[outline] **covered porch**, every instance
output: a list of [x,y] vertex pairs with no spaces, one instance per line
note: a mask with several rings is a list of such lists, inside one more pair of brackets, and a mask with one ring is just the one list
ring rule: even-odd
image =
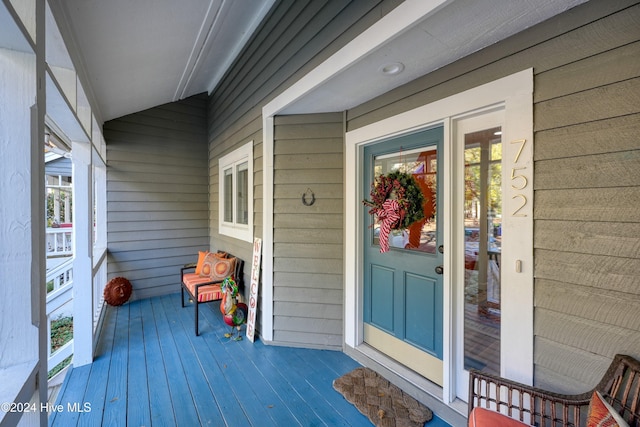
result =
[[[360,365],[343,352],[264,345],[259,339],[252,343],[246,339],[235,341],[223,336],[230,329],[221,319],[216,303],[205,305],[201,310],[199,338],[193,332],[194,315],[191,306],[181,308],[178,293],[165,296],[136,300],[119,307],[107,307],[94,362],[71,370],[68,374],[55,404],[50,409],[49,426],[95,425],[148,426],[166,425],[265,426],[370,426],[371,422],[332,388],[332,381]],[[448,426],[443,420],[435,416],[427,425],[431,427]]]
[[[52,366],[48,327],[52,311],[47,301],[73,293],[73,364],[49,413],[0,413],[0,425],[370,425],[331,385],[336,378],[362,362],[449,411],[431,407],[452,425],[464,425],[466,367],[486,367],[518,380],[519,372],[466,356],[464,349],[492,350],[491,360],[519,361],[528,382],[563,393],[589,388],[616,353],[640,356],[639,1],[547,1],[548,9],[502,1],[514,20],[492,12],[488,0],[476,4],[485,16],[463,6],[465,1],[264,1],[219,77],[201,63],[209,47],[204,34],[228,34],[215,28],[213,0],[208,11],[194,9],[177,21],[170,7],[154,20],[141,8],[146,29],[125,19],[107,19],[97,5],[56,0],[0,1],[0,116],[10,131],[1,134],[3,183],[1,281],[28,286],[0,286],[0,402],[47,402],[46,372]],[[530,69],[531,98],[514,104],[527,110],[503,141],[535,143],[527,169],[506,162],[503,186],[526,191],[505,200],[524,201],[535,227],[511,229],[527,259],[501,248],[500,265],[512,272],[503,282],[528,299],[503,304],[517,322],[500,321],[500,325],[527,325],[521,340],[502,339],[499,345],[496,321],[467,331],[461,327],[482,286],[469,295],[465,286],[467,228],[477,224],[445,225],[442,387],[372,347],[360,334],[363,301],[357,248],[363,243],[359,148],[412,128],[405,119],[430,110],[448,132],[464,118],[503,108],[524,87],[517,84],[502,98],[469,107],[469,92]],[[259,309],[261,342],[235,342],[222,337],[227,330],[216,305],[204,308],[200,337],[194,337],[192,308],[180,308],[176,271],[202,249],[228,251],[248,261],[251,253],[251,236],[264,239]],[[46,185],[41,147],[48,127],[53,126],[74,153],[73,234],[45,223]],[[148,38],[135,57],[139,65],[111,57],[109,65],[126,64],[119,74],[87,55],[106,59],[101,42],[111,39],[97,29],[140,28]],[[132,302],[117,309],[103,304],[102,290],[109,277],[127,276],[135,286]],[[74,252],[73,270],[47,272],[48,234],[60,234],[49,252]],[[235,209],[223,185],[226,170],[235,169],[233,181],[243,181],[243,209]],[[190,44],[156,58],[148,53],[184,30]],[[148,69],[179,80],[145,90]],[[450,166],[443,183],[463,182],[463,161],[444,163]],[[391,52],[410,62],[384,64]],[[482,25],[482,16],[510,25]],[[134,17],[114,6],[113,18]],[[441,104],[451,109],[444,122]],[[416,57],[420,51],[430,56],[424,61]]]

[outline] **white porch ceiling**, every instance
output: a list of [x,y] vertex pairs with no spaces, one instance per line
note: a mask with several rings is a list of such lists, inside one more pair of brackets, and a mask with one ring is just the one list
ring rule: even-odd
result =
[[212,90],[218,82],[273,4],[274,0],[58,0],[51,0],[63,15],[79,54],[79,59],[87,77],[101,116],[104,121]]
[[[275,0],[193,0],[187,1],[165,0],[67,0],[58,2],[78,50],[80,59],[102,118],[108,120],[200,93],[212,91],[270,8]],[[283,112],[341,111],[350,108],[560,13],[587,0],[450,0],[446,1],[422,0],[406,0],[405,4],[431,1],[433,10],[407,31],[358,58],[325,81]],[[389,77],[379,72],[380,67],[393,62],[402,62],[405,67],[403,73]]]

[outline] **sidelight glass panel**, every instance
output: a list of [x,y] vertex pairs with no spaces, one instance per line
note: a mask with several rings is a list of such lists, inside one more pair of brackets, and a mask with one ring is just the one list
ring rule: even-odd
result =
[[501,223],[502,219],[501,163],[502,155],[501,127],[497,127],[465,134],[464,138],[465,184],[464,212],[465,282],[464,351],[464,369],[473,368],[500,375],[500,336],[501,318],[500,295],[501,283],[500,270],[502,231]]

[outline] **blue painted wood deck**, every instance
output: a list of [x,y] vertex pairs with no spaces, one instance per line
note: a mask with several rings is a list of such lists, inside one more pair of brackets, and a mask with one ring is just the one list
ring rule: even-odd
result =
[[[216,303],[200,306],[200,337],[195,337],[193,329],[194,316],[192,307],[181,308],[179,293],[167,296],[135,301],[119,307],[108,307],[99,341],[95,360],[92,364],[72,369],[67,375],[57,400],[58,412],[53,411],[49,418],[49,426],[230,426],[371,426],[369,420],[332,388],[332,381],[360,365],[342,352],[268,346],[259,341],[231,341],[223,335],[231,329],[223,323]],[[426,427],[447,426],[442,420],[435,417]]]

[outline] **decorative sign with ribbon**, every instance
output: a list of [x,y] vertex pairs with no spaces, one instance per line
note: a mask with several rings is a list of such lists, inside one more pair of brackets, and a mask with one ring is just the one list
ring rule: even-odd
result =
[[247,338],[252,342],[254,342],[258,296],[258,292],[260,275],[261,257],[261,238],[254,238],[252,262],[250,286],[249,305],[249,312],[247,321],[246,334]]

